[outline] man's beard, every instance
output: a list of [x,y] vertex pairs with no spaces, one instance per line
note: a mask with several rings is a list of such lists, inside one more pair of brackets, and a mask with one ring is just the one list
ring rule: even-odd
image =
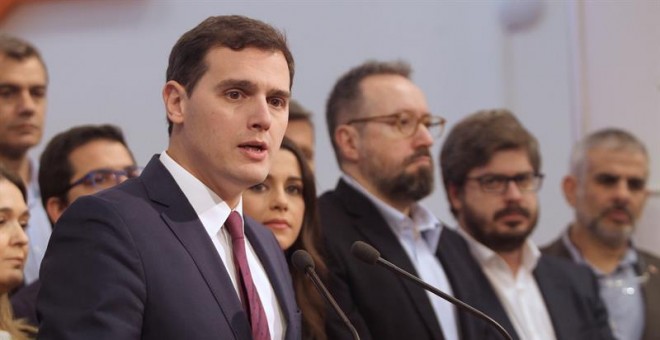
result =
[[[618,204],[604,210],[595,218],[585,225],[591,234],[603,244],[609,248],[616,249],[621,247],[628,243],[633,232],[635,221],[632,212],[625,206]],[[615,228],[609,228],[601,223],[606,217],[607,214],[614,210],[620,210],[628,214],[630,222],[628,225],[621,226],[617,226]]]
[[[468,205],[464,203],[463,219],[466,228],[472,237],[490,249],[496,252],[509,252],[520,248],[535,228],[538,220],[538,212],[534,214],[527,209],[517,204],[511,204],[504,208],[494,213],[491,220],[481,217]],[[518,234],[500,234],[492,230],[488,231],[488,226],[493,224],[497,219],[511,213],[517,213],[529,219],[530,224],[527,230]]]
[[431,157],[429,149],[420,149],[412,155],[404,160],[398,168],[403,170],[390,177],[385,165],[370,161],[366,165],[364,169],[365,174],[370,178],[379,192],[389,199],[396,201],[418,201],[427,196],[432,192],[434,185],[433,166],[421,167],[416,171],[408,174],[405,170],[406,166],[415,162],[418,157],[423,156]]

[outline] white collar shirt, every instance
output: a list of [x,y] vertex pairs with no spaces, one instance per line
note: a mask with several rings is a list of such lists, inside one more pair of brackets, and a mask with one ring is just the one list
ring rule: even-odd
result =
[[[341,177],[347,184],[367,197],[377,208],[399,241],[421,279],[449,295],[453,295],[450,284],[442,265],[435,255],[442,230],[442,226],[438,219],[427,209],[421,205],[416,203],[411,207],[411,216],[407,216],[382,201],[370,193],[352,178],[345,174]],[[427,291],[427,295],[441,326],[445,339],[451,340],[459,338],[455,306],[432,293]]]
[[[164,150],[159,158],[162,163],[171,174],[197,214],[204,228],[208,234],[224,265],[230,277],[237,295],[242,298],[239,290],[237,273],[234,263],[230,236],[224,224],[232,210],[219,196],[175,161]],[[270,334],[272,339],[283,339],[286,332],[286,325],[279,302],[265,270],[249,241],[246,236],[246,255],[251,274],[268,320]],[[242,217],[242,198],[235,209]]]
[[471,253],[478,263],[494,289],[520,339],[531,340],[547,340],[556,339],[552,322],[543,298],[533,273],[541,254],[537,246],[528,238],[523,245],[522,252],[522,262],[517,273],[513,273],[507,263],[495,252],[479,242],[461,228],[457,230],[467,242]]

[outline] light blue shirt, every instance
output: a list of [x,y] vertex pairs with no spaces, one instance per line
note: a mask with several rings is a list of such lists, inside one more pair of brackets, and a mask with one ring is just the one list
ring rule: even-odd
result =
[[597,278],[600,286],[600,295],[606,306],[610,320],[610,325],[616,338],[622,340],[636,340],[641,338],[644,327],[644,302],[641,290],[641,285],[644,281],[644,277],[637,274],[636,267],[638,260],[638,254],[631,245],[620,261],[616,269],[608,274],[604,273],[584,259],[580,252],[570,240],[567,229],[562,236],[562,240],[575,262],[589,267]]
[[29,241],[27,260],[24,267],[25,285],[29,284],[35,281],[39,276],[40,265],[45,253],[52,230],[52,227],[46,212],[42,204],[40,190],[38,184],[38,168],[31,163],[31,180],[27,187],[28,201],[28,207],[30,215],[26,231]]
[[[416,203],[411,208],[411,216],[407,216],[390,206],[371,194],[352,178],[343,173],[342,179],[349,185],[364,195],[374,204],[396,236],[412,263],[420,278],[431,285],[448,294],[453,295],[449,281],[439,260],[435,255],[442,230],[442,225],[436,217],[426,208]],[[441,326],[445,339],[452,340],[459,338],[455,306],[432,293],[427,291],[427,295]]]

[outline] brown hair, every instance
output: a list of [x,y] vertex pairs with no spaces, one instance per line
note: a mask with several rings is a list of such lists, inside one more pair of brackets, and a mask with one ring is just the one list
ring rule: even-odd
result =
[[[293,153],[300,167],[303,186],[303,199],[305,206],[302,228],[298,237],[290,247],[284,251],[289,263],[295,250],[304,249],[309,253],[314,261],[317,272],[322,278],[326,278],[328,269],[322,256],[321,245],[321,230],[318,218],[317,200],[314,175],[303,153],[293,141],[284,136],[281,148]],[[297,302],[302,312],[304,339],[310,338],[320,340],[325,340],[327,337],[325,333],[325,307],[323,299],[313,285],[306,276],[290,264],[290,271],[292,278]]]
[[17,187],[22,194],[25,202],[27,203],[27,190],[25,185],[21,178],[16,174],[8,169],[0,163],[0,180],[5,179]]
[[[8,292],[0,293],[0,329],[8,332],[13,340],[22,340],[29,339],[28,335],[36,335],[37,329],[29,325],[23,320],[15,320],[13,314],[8,296]],[[16,175],[8,170],[0,164],[0,180],[5,179],[7,180],[18,188],[22,194],[25,201],[27,204],[27,198],[26,187],[20,178]]]
[[69,158],[70,154],[79,148],[93,141],[100,140],[107,140],[121,143],[133,157],[127,145],[123,134],[120,128],[113,125],[108,124],[104,125],[83,125],[74,127],[59,133],[50,140],[41,155],[38,178],[42,202],[44,208],[51,197],[57,197],[67,204],[69,203],[67,199],[67,190],[74,174],[74,170]]
[[368,77],[378,75],[399,75],[408,79],[410,78],[411,68],[408,64],[402,61],[384,62],[375,61],[371,60],[353,68],[339,78],[332,90],[326,104],[326,122],[329,134],[337,161],[341,163],[339,150],[334,138],[334,134],[337,127],[341,124],[340,122],[359,117],[363,98],[360,85],[363,80]]
[[[290,76],[290,87],[293,83],[294,71],[294,61],[284,34],[273,27],[261,21],[238,15],[218,16],[209,17],[194,28],[182,35],[171,50],[166,76],[167,81],[173,80],[185,87],[187,94],[191,95],[196,85],[208,68],[204,60],[209,50],[215,47],[226,47],[236,51],[249,47],[282,52],[287,62]],[[168,120],[168,134],[172,129],[172,122]]]
[[313,127],[313,123],[311,117],[312,113],[304,107],[297,101],[292,98],[289,103],[289,115],[288,122],[295,121],[304,121],[308,123]]
[[[524,150],[527,154],[535,172],[539,173],[541,165],[541,158],[537,139],[527,130],[509,110],[503,109],[494,109],[478,111],[463,119],[454,126],[448,135],[442,147],[440,154],[440,168],[446,193],[449,201],[449,185],[452,184],[461,189],[465,183],[466,177],[472,169],[488,164],[495,153],[505,150],[520,149]],[[456,215],[455,209],[451,207],[452,214]]]
[[0,34],[0,54],[17,61],[23,61],[31,57],[37,58],[43,67],[46,74],[46,79],[48,76],[46,66],[38,49],[28,42],[20,38],[4,34]]

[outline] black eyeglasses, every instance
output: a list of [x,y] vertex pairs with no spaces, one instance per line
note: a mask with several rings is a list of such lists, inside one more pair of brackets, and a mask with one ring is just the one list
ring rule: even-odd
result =
[[469,177],[465,180],[474,180],[478,182],[482,191],[489,193],[503,194],[507,192],[509,182],[514,182],[521,192],[535,192],[540,189],[544,175],[543,174],[529,173],[525,173],[512,176],[499,175],[493,174],[487,174],[476,177]]
[[442,135],[446,121],[443,117],[428,115],[418,116],[414,113],[409,111],[403,111],[393,114],[376,116],[352,119],[345,123],[345,124],[349,125],[357,123],[378,122],[396,126],[399,132],[405,137],[410,137],[416,134],[420,124],[424,125],[429,131],[433,137],[438,138]]
[[79,179],[68,185],[65,191],[66,193],[72,188],[79,185],[84,185],[96,189],[103,189],[111,187],[120,183],[126,178],[134,178],[139,176],[143,168],[136,166],[130,166],[121,170],[105,169],[96,169],[89,172]]

